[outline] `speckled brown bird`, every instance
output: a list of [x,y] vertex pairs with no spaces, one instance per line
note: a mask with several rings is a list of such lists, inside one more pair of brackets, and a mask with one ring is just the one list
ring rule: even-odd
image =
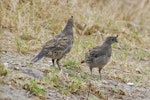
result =
[[66,25],[62,31],[52,39],[45,44],[39,54],[33,59],[32,60],[33,63],[36,62],[42,58],[46,56],[47,57],[52,58],[52,62],[54,66],[55,64],[55,60],[57,65],[58,65],[59,69],[61,69],[60,66],[59,62],[66,54],[70,52],[72,47],[73,47],[74,40],[73,33],[73,24],[74,24],[73,20],[73,16],[71,16],[70,20],[69,18]]
[[117,36],[113,36],[107,37],[105,41],[101,46],[97,46],[91,49],[86,53],[85,58],[81,63],[84,63],[85,62],[89,67],[92,75],[92,69],[96,67],[100,69],[99,70],[100,77],[101,79],[101,71],[103,67],[107,64],[111,56],[112,52],[111,44],[112,45],[114,43],[118,42],[117,40],[118,34]]

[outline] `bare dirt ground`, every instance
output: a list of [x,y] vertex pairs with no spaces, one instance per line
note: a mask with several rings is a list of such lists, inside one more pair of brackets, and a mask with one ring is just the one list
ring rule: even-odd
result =
[[[44,73],[38,68],[39,69],[28,67],[29,66],[24,67],[25,63],[29,61],[32,57],[28,55],[22,55],[14,54],[7,52],[3,52],[1,58],[2,61],[7,69],[11,71],[11,73],[9,73],[5,76],[1,79],[3,79],[3,83],[0,86],[0,100],[21,100],[19,99],[26,100],[39,100],[39,98],[28,92],[29,91],[24,90],[22,86],[19,86],[17,85],[19,80],[23,78],[23,79],[27,79],[31,77],[38,78],[42,78],[44,77]],[[112,100],[149,100],[150,98],[150,87],[147,85],[140,86],[130,85],[126,83],[122,82],[117,79],[113,78],[109,78],[105,72],[105,70],[104,69],[103,75],[104,79],[100,80],[97,80],[97,78],[94,80],[90,80],[90,82],[91,82],[97,86],[97,88],[101,89],[103,93],[105,93],[106,94],[108,98],[105,99]],[[53,90],[47,89],[46,92],[47,95],[46,100],[68,100],[66,99],[78,100],[82,98],[82,94],[76,95],[77,94],[61,95],[57,90]],[[36,64],[38,65],[51,68],[49,66],[50,63],[46,61],[46,63],[40,62]],[[99,100],[99,98],[94,96],[94,94],[90,94],[90,95],[92,98],[92,100]],[[89,69],[82,68],[86,72],[88,72]],[[98,77],[98,74],[95,70],[95,72],[97,75]],[[83,95],[86,96],[87,96],[87,94]],[[124,74],[124,72],[121,73]]]

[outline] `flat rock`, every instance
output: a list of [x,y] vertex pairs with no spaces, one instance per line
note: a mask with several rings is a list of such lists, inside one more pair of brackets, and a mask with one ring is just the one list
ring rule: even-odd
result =
[[25,90],[21,89],[11,89],[8,85],[4,85],[0,84],[0,100],[31,100],[33,99],[29,98]]
[[20,69],[23,73],[27,74],[36,78],[43,78],[45,76],[45,72],[44,74],[43,72],[33,68],[25,67],[20,67]]

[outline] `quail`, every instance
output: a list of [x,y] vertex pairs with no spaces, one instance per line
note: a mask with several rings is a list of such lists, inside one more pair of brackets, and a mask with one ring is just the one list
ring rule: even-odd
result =
[[118,42],[117,40],[118,34],[117,36],[113,36],[107,37],[105,41],[101,46],[97,46],[89,50],[85,55],[85,57],[83,61],[81,61],[81,63],[85,63],[89,66],[91,74],[92,74],[92,69],[96,67],[100,69],[99,70],[100,77],[101,79],[101,71],[103,67],[107,64],[110,58],[112,53],[112,49],[111,46],[113,43],[117,43]]
[[73,33],[73,25],[74,27],[73,23],[74,24],[73,20],[73,16],[70,17],[72,18],[69,18],[66,25],[62,31],[52,39],[45,43],[45,44],[39,54],[34,58],[32,60],[33,63],[37,62],[39,60],[44,57],[48,57],[52,59],[53,67],[55,64],[55,60],[56,62],[56,63],[59,68],[59,70],[60,68],[61,70],[60,65],[59,63],[61,59],[65,56],[66,56],[66,54],[70,52],[72,47],[73,47],[74,40]]

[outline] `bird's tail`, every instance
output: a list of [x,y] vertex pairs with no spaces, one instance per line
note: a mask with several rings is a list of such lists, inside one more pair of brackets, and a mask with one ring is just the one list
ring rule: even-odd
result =
[[36,57],[32,59],[32,62],[35,63],[36,62],[45,56],[46,54],[47,53],[43,52],[43,49]]
[[82,60],[81,63],[84,63],[86,61]]

